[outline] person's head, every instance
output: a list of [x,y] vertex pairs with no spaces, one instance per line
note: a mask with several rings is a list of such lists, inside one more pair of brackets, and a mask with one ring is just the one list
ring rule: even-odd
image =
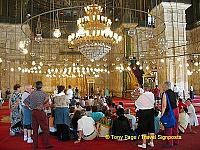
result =
[[73,116],[73,118],[75,118],[80,119],[82,116],[82,112],[80,110],[76,110]]
[[36,84],[36,89],[38,90],[42,89],[43,84],[42,81],[37,81]]
[[111,115],[112,115],[110,110],[106,110],[105,113],[105,117],[109,117],[110,119]]
[[158,85],[154,86],[157,88],[158,88]]
[[70,84],[68,87],[70,90],[72,88]]
[[183,101],[182,98],[179,98],[179,102],[182,102]]
[[79,107],[80,105],[79,101],[78,103],[77,101],[76,106]]
[[124,116],[124,109],[122,108],[117,109],[117,113],[116,111],[117,116],[122,117],[120,116]]
[[70,111],[68,112],[73,113],[75,112],[75,107],[71,106],[73,107],[70,107]]
[[64,92],[65,88],[65,87],[61,85],[62,86],[57,86],[57,90],[58,94],[62,92]]
[[120,104],[123,108],[124,107],[123,102],[119,102],[119,106]]
[[91,106],[86,106],[86,111],[91,111]]
[[128,109],[125,109],[125,114],[130,114],[130,109],[126,108]]
[[84,116],[88,115],[87,114],[85,109],[82,109],[81,111],[81,115]]
[[93,98],[92,94],[90,97],[89,95],[89,99],[93,99]]
[[25,90],[29,92],[32,92],[32,85],[28,84],[25,86]]
[[14,90],[19,92],[20,90],[20,86],[21,88],[20,84],[15,84],[14,86]]
[[173,86],[176,87],[176,84]]
[[113,103],[111,104],[114,109],[115,107],[115,103]]
[[185,104],[189,106],[191,103],[192,105],[192,101],[191,98],[188,98],[185,103]]
[[92,106],[92,112],[97,112],[97,106]]
[[166,81],[165,83],[164,81],[163,88],[165,91],[167,91],[165,90],[171,89],[171,82],[170,81]]

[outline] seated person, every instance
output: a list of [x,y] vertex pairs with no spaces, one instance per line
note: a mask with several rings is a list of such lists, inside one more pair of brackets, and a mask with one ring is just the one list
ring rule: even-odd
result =
[[196,132],[192,130],[192,126],[196,126],[194,127],[199,126],[199,124],[195,110],[195,109],[190,98],[188,98],[186,102],[186,104],[188,107],[188,113],[190,121],[189,120],[189,125],[190,133],[196,133]]
[[184,103],[183,102],[181,98],[179,98],[178,106],[179,108],[179,117],[178,124],[178,128],[180,132],[181,133],[185,133],[185,129],[186,130],[189,123],[189,115],[187,114],[188,110],[187,109],[187,105]]
[[159,109],[158,108],[157,106],[154,111],[154,124],[155,130],[155,134],[159,133],[160,129],[160,123],[161,113]]
[[77,139],[78,138],[77,134],[78,126],[78,121],[82,116],[82,114],[80,110],[76,110],[71,120],[71,124],[72,130],[71,128],[72,132],[72,135],[74,139]]
[[102,118],[106,116],[101,112],[98,112],[97,110],[97,106],[92,106],[92,112],[91,116],[95,122],[97,122]]
[[88,140],[92,140],[97,136],[97,132],[95,126],[95,121],[90,117],[86,116],[86,114],[85,110],[82,110],[82,115],[81,119],[78,120],[78,140],[73,143],[77,143],[81,142],[81,139]]
[[111,117],[111,111],[110,110],[106,110],[105,113],[105,117],[101,118],[101,119],[97,124],[97,129],[99,137],[105,137],[105,136],[110,134],[111,124],[112,124]]
[[78,101],[75,106],[75,110],[82,110],[83,109]]
[[117,120],[116,118],[113,122],[112,129],[112,134],[117,136],[121,136],[130,135],[132,134],[131,128],[128,118],[127,119],[124,115],[124,110],[123,108],[119,108],[116,113],[117,115]]
[[130,114],[130,109],[125,109],[125,113],[124,116],[128,118],[130,121],[131,129],[134,130],[136,129],[136,117],[135,116]]
[[92,115],[92,110],[91,106],[86,106],[86,115],[89,117],[93,116]]

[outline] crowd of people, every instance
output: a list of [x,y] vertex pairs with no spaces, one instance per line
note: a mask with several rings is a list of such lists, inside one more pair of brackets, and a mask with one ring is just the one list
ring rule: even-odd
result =
[[[126,136],[137,136],[141,135],[145,136],[149,135],[153,137],[156,134],[160,133],[163,128],[161,124],[160,118],[169,112],[172,108],[176,123],[173,127],[168,128],[164,126],[164,134],[167,136],[176,136],[180,133],[184,133],[188,126],[192,133],[196,133],[192,130],[193,126],[198,126],[198,121],[196,116],[194,107],[191,102],[191,98],[185,101],[181,98],[177,101],[178,96],[176,92],[171,89],[171,82],[165,82],[163,86],[163,94],[161,95],[157,85],[153,92],[147,88],[143,89],[138,86],[134,91],[135,99],[135,112],[131,112],[129,108],[124,108],[123,102],[119,102],[119,104],[113,103],[111,97],[99,94],[82,97],[80,95],[77,87],[73,90],[71,86],[69,85],[67,90],[63,85],[59,85],[52,95],[46,94],[42,89],[43,85],[41,81],[37,81],[34,89],[31,85],[25,85],[25,91],[21,94],[20,85],[16,84],[14,87],[14,91],[10,97],[11,121],[10,135],[14,136],[23,131],[23,140],[28,143],[33,143],[33,149],[38,149],[38,136],[41,131],[44,139],[44,144],[47,149],[53,147],[49,141],[49,134],[56,136],[58,141],[74,140],[75,145],[83,140],[92,140],[98,137],[106,137],[107,135]],[[147,146],[154,147],[154,142],[152,137],[148,143],[144,137],[141,144],[137,146],[145,149]],[[175,139],[169,139],[171,140],[166,140],[165,147],[169,147],[179,144],[179,140]],[[161,105],[155,102],[161,99]],[[128,139],[119,139],[123,141]]]

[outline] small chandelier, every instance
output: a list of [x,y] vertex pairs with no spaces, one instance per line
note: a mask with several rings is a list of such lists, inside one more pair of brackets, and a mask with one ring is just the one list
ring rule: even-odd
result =
[[78,19],[77,21],[78,31],[68,36],[68,42],[73,45],[77,45],[79,51],[87,58],[91,60],[98,60],[104,57],[111,49],[113,45],[118,43],[122,40],[122,36],[120,36],[112,31],[111,28],[112,21],[106,17],[102,15],[101,16],[102,12],[103,8],[102,8],[96,4],[94,4],[88,6],[84,8],[85,10],[86,15],[83,17]]

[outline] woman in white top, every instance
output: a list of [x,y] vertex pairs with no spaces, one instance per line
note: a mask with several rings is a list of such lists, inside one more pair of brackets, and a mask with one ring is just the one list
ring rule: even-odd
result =
[[[135,105],[137,108],[139,116],[138,117],[138,127],[142,135],[147,136],[147,134],[148,134],[153,137],[155,132],[154,119],[154,106],[155,100],[154,95],[153,93],[148,91],[148,89],[146,89],[146,91],[141,95],[139,97],[135,102]],[[137,146],[141,148],[146,148],[146,140],[147,139],[143,138],[143,143],[140,145]],[[148,143],[149,146],[154,147],[153,138],[151,138],[150,143]]]
[[196,113],[195,114],[195,109],[193,105],[192,104],[191,99],[187,99],[186,104],[188,107],[188,113],[190,121],[189,122],[189,128],[191,133],[195,133],[196,132],[192,131],[192,126],[198,126],[199,124]]
[[89,140],[93,140],[97,135],[96,127],[95,126],[95,122],[92,118],[87,116],[85,111],[82,111],[83,115],[81,118],[81,119],[78,120],[78,140],[73,143],[78,143],[82,140],[80,139]]

